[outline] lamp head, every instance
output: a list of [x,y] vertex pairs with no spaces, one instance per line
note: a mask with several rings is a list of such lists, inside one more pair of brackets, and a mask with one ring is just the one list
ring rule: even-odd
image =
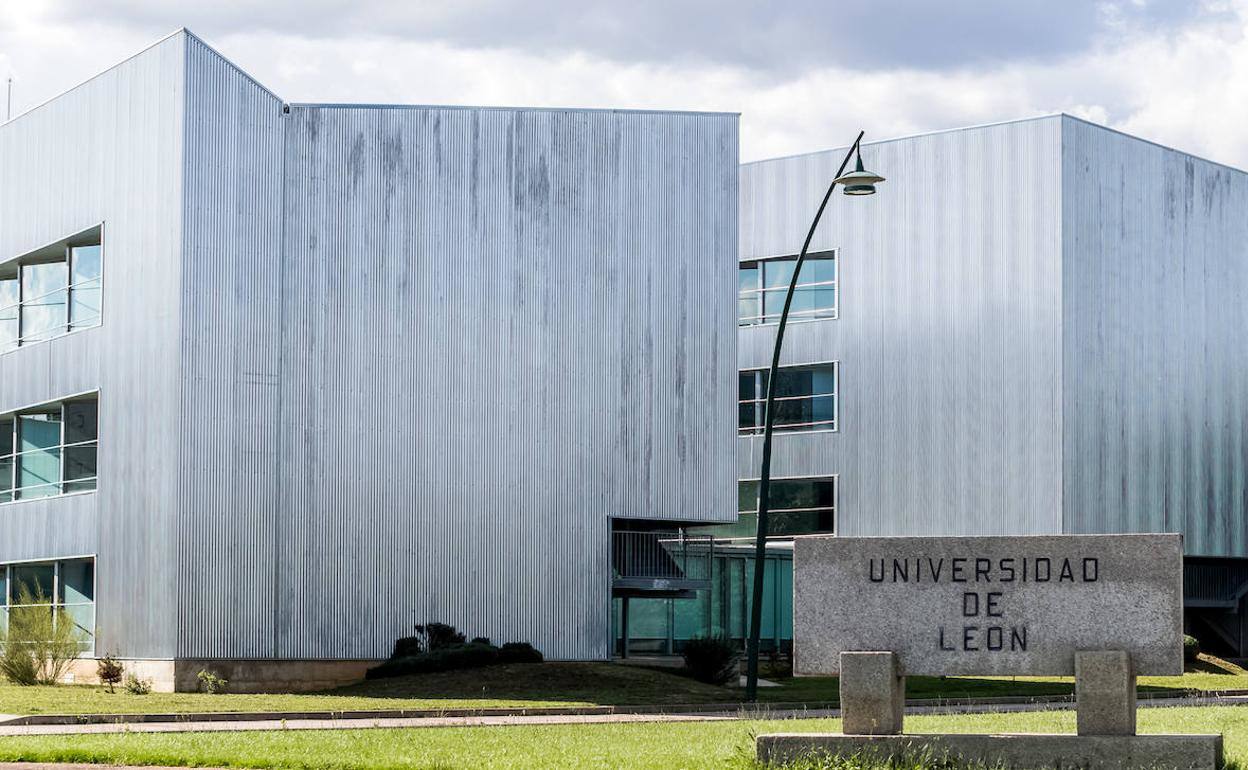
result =
[[876,192],[875,185],[885,180],[884,178],[873,173],[864,170],[860,147],[857,153],[856,167],[854,171],[844,174],[836,179],[835,182],[842,185],[844,194],[849,195],[870,195]]

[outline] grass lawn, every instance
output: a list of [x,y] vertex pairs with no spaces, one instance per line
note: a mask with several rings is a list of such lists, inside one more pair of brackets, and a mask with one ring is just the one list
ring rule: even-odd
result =
[[[752,735],[762,732],[814,732],[839,730],[839,720],[789,720],[676,723],[440,728],[397,730],[289,731],[239,733],[129,734],[0,738],[0,761],[51,761],[237,767],[312,768],[585,768],[656,769],[751,768]],[[1142,709],[1139,715],[1140,732],[1222,732],[1226,737],[1227,759],[1248,763],[1248,707],[1180,707]],[[907,717],[910,732],[1074,732],[1074,712],[1029,713]]]
[[[235,711],[323,711],[605,705],[635,705],[740,702],[742,689],[710,686],[669,672],[614,664],[582,663],[548,663],[539,665],[522,664],[377,680],[315,694],[242,694],[158,693],[136,696],[92,686],[24,687],[0,684],[0,714],[179,713]],[[909,677],[906,690],[910,698],[938,698],[1059,695],[1073,693],[1073,679],[1024,677],[1015,678]],[[1214,690],[1248,689],[1248,672],[1211,657],[1182,677],[1141,677],[1141,689]],[[835,703],[839,693],[835,677],[779,678],[780,687],[759,688],[760,698],[767,702]]]

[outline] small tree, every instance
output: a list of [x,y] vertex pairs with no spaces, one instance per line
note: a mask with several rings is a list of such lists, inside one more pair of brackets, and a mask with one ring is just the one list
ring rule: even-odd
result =
[[3,649],[0,653],[0,672],[13,683],[23,685],[54,684],[62,678],[72,661],[77,658],[86,635],[63,608],[54,608],[50,599],[37,587],[33,594],[25,584],[18,587],[18,603],[9,609],[8,626],[3,636]]
[[97,661],[97,677],[103,683],[107,684],[110,693],[114,693],[116,685],[122,682],[124,674],[124,666],[112,655],[107,655]]

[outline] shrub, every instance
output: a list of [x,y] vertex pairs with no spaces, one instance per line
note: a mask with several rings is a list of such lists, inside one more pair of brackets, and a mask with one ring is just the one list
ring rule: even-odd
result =
[[1183,640],[1183,655],[1185,663],[1190,664],[1196,663],[1201,652],[1201,647],[1200,643],[1195,637],[1188,635],[1184,635]]
[[461,644],[453,646],[438,648],[425,653],[399,658],[393,658],[367,671],[366,678],[371,679],[482,667],[498,662],[499,650],[493,646],[478,644]]
[[197,674],[201,689],[206,693],[213,694],[217,694],[224,693],[228,684],[228,680],[211,671],[202,668]]
[[124,672],[124,666],[112,655],[107,655],[97,660],[97,676],[101,683],[107,684],[110,693],[115,693],[115,685],[122,683]]
[[512,663],[541,663],[544,659],[543,654],[527,642],[507,642],[500,648],[498,658],[499,664]]
[[392,659],[411,656],[419,654],[423,652],[423,640],[419,637],[413,636],[396,639],[391,656]]
[[152,684],[150,679],[141,679],[133,674],[129,674],[125,676],[124,689],[129,693],[133,695],[145,695],[150,693],[152,689]]
[[0,672],[10,681],[18,685],[54,684],[62,678],[71,662],[77,657],[86,636],[64,609],[52,609],[50,600],[36,587],[34,594],[24,585],[19,585],[17,605],[10,608],[8,626],[3,636],[3,650],[0,654]]
[[739,650],[731,640],[721,634],[702,637],[695,637],[686,642],[683,654],[686,668],[691,676],[698,681],[717,685],[726,683],[738,675]]
[[471,641],[472,644],[481,644],[485,645],[492,646],[492,642],[489,638],[485,637],[474,637]]
[[419,625],[415,627],[418,636],[423,636],[425,641],[424,651],[429,652],[458,645],[464,645],[467,641],[465,635],[459,632],[451,625],[440,623],[430,623],[426,625]]

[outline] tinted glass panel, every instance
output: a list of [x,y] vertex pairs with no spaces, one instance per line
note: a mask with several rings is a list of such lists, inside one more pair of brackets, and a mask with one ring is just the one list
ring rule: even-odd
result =
[[53,564],[39,564],[35,565],[15,565],[11,567],[12,590],[11,597],[11,604],[22,604],[33,600],[34,603],[51,603],[54,595],[54,580],[55,572]]
[[67,331],[68,311],[68,275],[66,262],[22,265],[21,342],[26,344],[60,335]]
[[0,419],[0,502],[10,502],[13,498],[13,490],[15,459],[13,455],[14,448],[13,441],[14,422],[12,418]]
[[739,321],[748,323],[756,321],[760,313],[760,305],[759,294],[757,293],[758,269],[754,263],[744,263],[739,269]]
[[17,497],[25,499],[43,497],[59,494],[61,469],[60,454],[61,426],[59,410],[54,412],[18,415],[18,442],[17,474],[18,482]]
[[64,435],[65,439],[64,456],[64,492],[86,491],[96,488],[97,430],[97,401],[91,400],[67,402],[64,407]]
[[101,287],[101,245],[76,247],[71,250],[72,277],[70,317],[72,328],[81,328],[98,325],[100,317]]
[[86,603],[93,601],[94,576],[93,571],[93,561],[88,559],[61,562],[61,601],[67,604]]
[[18,342],[19,290],[19,284],[16,274],[9,277],[0,278],[0,351],[7,350],[17,346]]

